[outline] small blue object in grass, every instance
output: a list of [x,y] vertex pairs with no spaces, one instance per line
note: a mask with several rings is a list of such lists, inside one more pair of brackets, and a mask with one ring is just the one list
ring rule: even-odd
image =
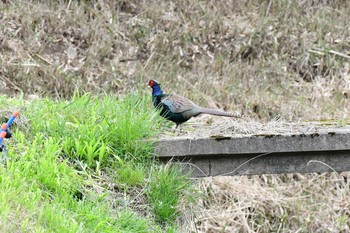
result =
[[15,119],[19,114],[19,112],[15,111],[17,112],[14,112],[12,116],[10,118],[7,123],[7,128],[5,129],[8,129],[12,124]]
[[12,124],[15,119],[19,114],[19,112],[14,112],[10,119],[9,118],[8,122],[3,124],[1,128],[0,135],[0,153],[1,151],[3,152],[5,151],[5,147],[2,143],[4,138],[10,138],[12,135],[11,130],[10,132],[9,128]]

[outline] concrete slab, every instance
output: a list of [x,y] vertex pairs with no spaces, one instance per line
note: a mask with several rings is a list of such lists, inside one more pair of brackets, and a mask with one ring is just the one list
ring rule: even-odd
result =
[[338,171],[350,171],[350,130],[335,129],[329,130],[330,129],[307,134],[261,134],[237,137],[223,136],[214,136],[207,138],[184,138],[164,139],[156,143],[155,152],[162,161],[175,160],[185,165],[185,169],[192,169],[194,177],[225,175],[259,174],[278,173],[298,173]]

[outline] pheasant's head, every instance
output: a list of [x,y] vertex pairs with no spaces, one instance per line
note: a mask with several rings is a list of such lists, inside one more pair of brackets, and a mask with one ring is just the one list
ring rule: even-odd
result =
[[149,85],[152,89],[152,95],[155,96],[159,95],[163,93],[160,86],[160,82],[159,84],[156,80],[149,80],[149,84],[148,82]]
[[149,80],[149,83],[148,83],[150,87],[154,88],[152,87],[156,86],[160,86],[160,82],[159,84],[156,80]]

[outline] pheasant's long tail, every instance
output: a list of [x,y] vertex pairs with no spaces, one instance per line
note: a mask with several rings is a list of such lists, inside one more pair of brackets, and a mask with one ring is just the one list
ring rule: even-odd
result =
[[242,116],[240,114],[227,112],[220,110],[204,108],[200,108],[200,112],[203,113],[213,115],[219,116],[234,117],[238,118]]

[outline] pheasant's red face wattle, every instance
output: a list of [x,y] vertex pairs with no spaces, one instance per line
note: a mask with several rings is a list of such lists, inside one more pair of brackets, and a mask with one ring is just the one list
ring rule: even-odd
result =
[[154,80],[149,80],[149,86],[152,87],[154,86]]

